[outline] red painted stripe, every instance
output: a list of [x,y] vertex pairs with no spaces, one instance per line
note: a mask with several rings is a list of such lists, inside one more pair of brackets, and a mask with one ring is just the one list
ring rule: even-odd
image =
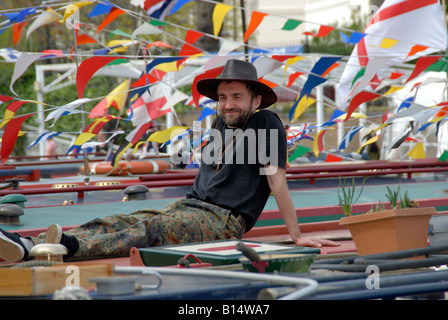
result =
[[[420,9],[426,6],[431,5],[438,3],[438,0],[408,0],[390,6],[380,10],[370,21],[366,27],[364,31],[370,26],[374,24],[412,11]],[[361,67],[366,67],[369,60],[365,44],[365,37],[360,40],[357,46],[358,52],[358,58]]]
[[407,0],[390,6],[382,9],[371,19],[369,23],[366,27],[367,29],[371,25],[403,14],[408,13],[412,11],[417,10],[429,5],[437,4],[439,0]]

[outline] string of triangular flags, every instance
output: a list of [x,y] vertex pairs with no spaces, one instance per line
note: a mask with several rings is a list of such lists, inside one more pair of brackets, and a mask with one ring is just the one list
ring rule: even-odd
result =
[[[118,92],[125,93],[137,93],[131,98],[142,106],[146,104],[142,97],[149,86],[157,83],[162,80],[149,73],[155,65],[175,62],[177,69],[189,58],[194,57],[203,52],[193,44],[204,34],[191,30],[187,30],[186,36],[178,57],[162,58],[154,58],[141,77],[146,83],[135,91],[119,86],[98,104],[92,116],[99,110],[103,111],[112,106],[119,107],[126,99],[121,96],[116,99],[110,97],[119,96]],[[328,80],[327,75],[335,68],[339,66],[338,62],[341,57],[322,57],[313,67],[310,72],[304,72],[296,71],[289,76],[288,89],[297,77],[308,74],[306,82],[290,112],[290,122],[295,121],[314,100],[310,97],[312,89]],[[77,82],[78,100],[82,100],[84,90],[89,80],[97,70],[113,62],[129,62],[129,56],[98,56],[88,58],[82,62],[77,73]],[[41,59],[66,56],[62,52],[53,50],[39,53],[21,53],[18,58],[10,86],[11,91],[17,96],[13,88],[14,83],[33,62]],[[117,7],[109,2],[99,2],[90,13],[89,17],[106,13],[108,15],[97,28],[98,33],[102,30],[120,15],[131,12]],[[27,22],[25,18],[38,12],[37,8],[30,8],[14,14],[6,14],[10,22],[2,27],[1,33],[9,26],[13,27],[14,38],[16,44]],[[361,103],[383,96],[379,94],[361,90],[351,99],[344,121],[348,120]],[[42,13],[33,22],[27,32],[27,38],[33,32],[40,27],[59,20],[62,16],[51,10]],[[213,14],[214,28],[214,36],[218,35],[227,12],[235,7],[217,3]],[[414,69],[405,84],[416,77],[427,68],[440,60],[441,56],[419,57]],[[143,23],[132,35],[132,40],[138,35],[158,32],[159,27],[167,23],[153,18],[149,23]],[[245,44],[267,14],[254,11],[244,37]],[[22,100],[14,100],[7,109],[1,127],[10,121],[21,104],[27,103]],[[82,1],[65,9],[62,22],[65,22],[82,7],[92,3]],[[279,61],[283,58],[285,70],[290,67],[294,70],[293,62],[307,57],[299,56],[292,56],[284,57],[276,56],[273,60]],[[359,32],[352,32],[349,38],[345,33],[341,33],[341,37],[348,43],[358,43],[367,35]],[[73,102],[64,110],[60,110],[45,120],[56,119],[60,116],[75,113],[77,103]],[[325,37],[336,28],[321,25],[317,33],[306,32],[309,36]],[[283,28],[286,32],[295,30],[303,21],[287,19]],[[315,155],[323,149],[322,139],[326,128],[316,134],[315,141]],[[130,42],[109,43],[107,47],[107,53],[124,49]],[[80,45],[97,41],[85,34],[78,35],[76,44]],[[209,67],[201,74],[197,75],[195,79],[215,73],[219,74],[219,67],[213,68]],[[381,47],[391,48],[399,41],[384,37]],[[415,43],[408,55],[412,55],[428,48]],[[424,124],[420,129],[447,119],[442,114],[437,121]],[[199,98],[196,94],[193,100],[199,112]],[[178,1],[176,10],[179,10],[187,1]],[[188,99],[186,95],[179,98],[178,102]],[[87,127],[82,134],[94,134],[94,132],[86,132]],[[70,150],[79,147],[79,144],[74,144]],[[131,114],[136,110],[131,107]],[[87,141],[84,136],[80,141]],[[157,45],[163,46],[168,45],[159,43]],[[137,90],[143,87],[146,90]],[[73,57],[72,51],[69,57]],[[397,74],[391,74],[391,78]],[[442,108],[437,112],[443,112]],[[353,138],[354,134],[348,136]]]

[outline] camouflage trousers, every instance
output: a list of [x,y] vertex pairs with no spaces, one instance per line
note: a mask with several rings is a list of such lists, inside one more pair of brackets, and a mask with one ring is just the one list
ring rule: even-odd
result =
[[[244,229],[244,220],[240,217],[235,217],[229,210],[194,199],[179,199],[160,210],[142,209],[129,214],[118,214],[96,219],[65,232],[66,235],[73,235],[79,240],[79,248],[73,257],[94,257],[116,255],[128,255],[132,247],[142,248],[154,246],[229,239],[234,238],[241,239]],[[36,244],[43,241],[45,234],[41,234],[33,239]]]

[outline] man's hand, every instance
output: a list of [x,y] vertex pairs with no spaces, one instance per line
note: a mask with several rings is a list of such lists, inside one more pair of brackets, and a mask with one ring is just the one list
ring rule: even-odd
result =
[[298,237],[300,238],[293,239],[295,245],[300,246],[312,247],[319,248],[323,246],[340,246],[340,243],[335,242],[330,240],[308,237]]

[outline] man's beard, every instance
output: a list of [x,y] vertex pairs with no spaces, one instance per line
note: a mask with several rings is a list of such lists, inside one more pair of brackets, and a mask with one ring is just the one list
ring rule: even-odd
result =
[[240,114],[236,119],[235,117],[235,119],[227,117],[225,112],[221,112],[221,116],[225,124],[229,127],[243,128],[251,114],[252,114],[251,110],[247,110],[246,112],[242,113],[241,112],[243,111],[239,110]]

